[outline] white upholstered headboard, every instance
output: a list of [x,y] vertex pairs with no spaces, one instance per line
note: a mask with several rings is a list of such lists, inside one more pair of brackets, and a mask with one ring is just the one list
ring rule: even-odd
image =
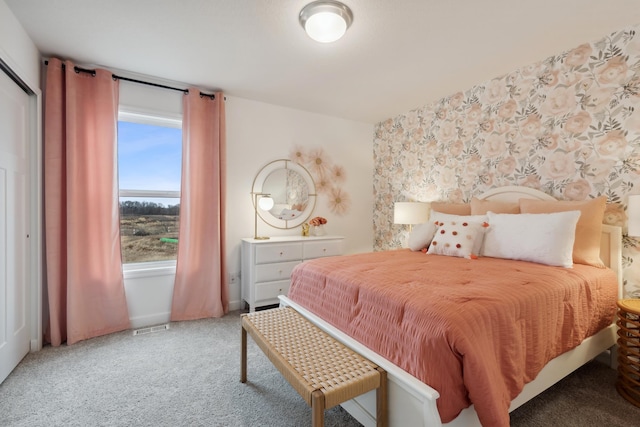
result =
[[[600,257],[604,264],[610,268],[616,273],[618,280],[619,297],[623,298],[622,263],[622,256],[621,252],[622,246],[622,232],[620,227],[603,224],[600,252]],[[556,200],[555,198],[538,190],[526,187],[516,186],[505,186],[488,191],[477,197],[480,199],[507,202],[516,202],[522,198],[542,200]]]
[[520,198],[543,200],[556,200],[555,198],[543,192],[532,188],[519,186],[506,186],[492,189],[477,197],[481,199],[508,202],[518,202]]

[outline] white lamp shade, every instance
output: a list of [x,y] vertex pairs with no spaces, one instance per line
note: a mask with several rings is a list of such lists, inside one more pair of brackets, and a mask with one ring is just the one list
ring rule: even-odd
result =
[[427,221],[429,217],[430,207],[430,203],[424,202],[396,202],[394,205],[394,224],[419,224]]
[[634,237],[640,236],[640,195],[630,195],[628,198],[627,212],[628,222],[628,235]]
[[263,196],[258,199],[258,205],[262,210],[267,211],[268,211],[273,208],[274,204],[274,199],[268,196]]

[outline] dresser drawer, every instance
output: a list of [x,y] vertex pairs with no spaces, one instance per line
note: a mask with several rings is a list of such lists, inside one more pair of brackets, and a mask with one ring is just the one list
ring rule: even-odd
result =
[[277,299],[278,295],[287,295],[290,283],[290,280],[282,280],[280,281],[271,282],[263,283],[257,283],[255,286],[255,296],[256,302],[267,300]]
[[320,241],[313,241],[305,242],[304,246],[303,255],[304,260],[309,259],[329,256],[340,255],[342,254],[342,240],[322,240]]
[[289,279],[293,268],[301,262],[299,261],[291,261],[289,262],[267,264],[260,264],[255,266],[255,282],[264,282]]
[[284,261],[302,260],[302,243],[283,243],[281,244],[256,245],[255,250],[255,260],[256,264],[260,264]]

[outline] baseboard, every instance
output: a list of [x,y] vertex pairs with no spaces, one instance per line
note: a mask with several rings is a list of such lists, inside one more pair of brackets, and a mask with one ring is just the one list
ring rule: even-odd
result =
[[234,301],[230,301],[229,304],[229,311],[234,311],[242,309],[243,305],[241,300],[238,300]]
[[162,312],[160,313],[155,313],[150,315],[140,316],[130,318],[131,329],[137,329],[156,325],[168,323],[170,322],[170,312]]
[[[154,313],[149,315],[130,317],[131,329],[135,329],[147,327],[171,322],[170,321],[170,312],[162,312],[158,313]],[[242,301],[236,300],[238,301],[229,301],[229,311],[234,311],[242,309]],[[33,343],[32,346],[33,349]]]

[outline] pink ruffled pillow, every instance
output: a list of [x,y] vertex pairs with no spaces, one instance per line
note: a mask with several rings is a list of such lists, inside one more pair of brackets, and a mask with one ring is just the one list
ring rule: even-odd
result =
[[448,214],[459,215],[471,215],[471,208],[470,204],[466,203],[462,203],[442,202],[435,201],[430,203],[431,211],[435,212],[439,212]]

